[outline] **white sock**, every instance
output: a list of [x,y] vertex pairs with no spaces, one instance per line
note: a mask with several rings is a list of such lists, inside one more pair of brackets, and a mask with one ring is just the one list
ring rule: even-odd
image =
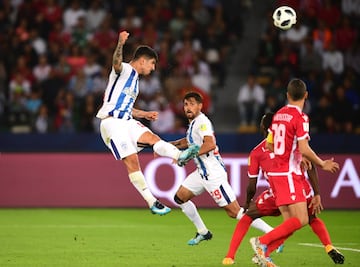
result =
[[156,199],[148,188],[146,183],[145,178],[142,172],[140,171],[135,171],[137,172],[130,173],[129,176],[131,182],[137,190],[142,196],[148,204],[149,208],[150,207],[155,203]]
[[244,210],[241,206],[240,209],[236,217],[237,220],[239,220],[243,217],[244,213]]
[[254,220],[251,224],[251,226],[265,233],[267,233],[274,229],[273,228],[260,218],[258,218]]
[[180,151],[180,150],[173,145],[169,143],[162,140],[160,140],[153,145],[153,149],[158,155],[168,157],[174,159],[178,159],[179,156],[181,152]]
[[192,201],[188,201],[180,205],[181,208],[185,215],[192,221],[196,228],[198,233],[204,235],[208,232],[208,230],[205,225],[199,214],[197,209],[195,205]]

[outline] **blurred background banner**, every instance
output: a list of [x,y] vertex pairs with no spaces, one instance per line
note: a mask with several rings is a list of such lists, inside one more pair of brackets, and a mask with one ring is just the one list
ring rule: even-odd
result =
[[[146,203],[141,199],[129,181],[126,171],[122,164],[114,160],[110,153],[1,153],[0,158],[0,207],[127,207],[146,207]],[[335,174],[329,174],[319,170],[320,184],[322,201],[326,209],[360,209],[360,155],[348,154],[321,154],[322,159],[333,157],[340,163],[341,169]],[[173,196],[177,189],[188,174],[195,169],[193,163],[189,163],[185,168],[181,168],[171,163],[171,159],[160,157],[154,158],[153,154],[144,152],[140,158],[141,163],[144,173],[152,192],[167,204],[174,207]],[[229,174],[229,179],[241,204],[244,204],[247,181],[247,154],[237,153],[223,153],[223,158]],[[194,199],[198,206],[207,208],[216,207],[210,196],[204,194]],[[259,193],[268,185],[262,176],[258,183]]]

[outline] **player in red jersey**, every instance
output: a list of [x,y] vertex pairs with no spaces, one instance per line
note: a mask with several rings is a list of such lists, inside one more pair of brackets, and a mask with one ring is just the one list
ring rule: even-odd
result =
[[[257,198],[255,202],[252,200],[256,192],[257,179],[262,171],[265,178],[267,172],[271,170],[274,154],[266,148],[266,138],[250,152],[248,166],[249,183],[247,189],[246,203],[243,207],[247,210],[245,214],[237,224],[233,234],[227,254],[223,261],[224,265],[233,265],[236,252],[249,228],[252,221],[263,216],[278,216],[281,214],[275,203],[275,199],[270,188],[262,192]],[[309,224],[324,246],[326,251],[335,263],[343,264],[344,260],[344,256],[333,246],[329,234],[325,225],[321,219],[315,216],[322,210],[322,207],[319,192],[318,178],[316,169],[313,165],[308,171],[309,178],[314,192],[314,197],[311,193],[311,188],[304,176],[303,181],[307,199],[309,218]],[[266,137],[268,129],[271,123],[273,117],[273,113],[268,113],[263,116],[260,125],[261,133]],[[252,261],[258,264],[258,259],[256,255]],[[267,258],[270,253],[270,247],[266,255]]]
[[307,115],[302,112],[308,94],[305,83],[299,79],[292,79],[287,86],[287,96],[288,104],[282,108],[274,115],[267,140],[275,156],[272,162],[271,172],[268,172],[268,177],[269,183],[275,197],[275,202],[284,218],[284,222],[270,232],[260,237],[254,237],[249,240],[260,261],[263,266],[277,266],[266,258],[268,248],[272,248],[277,244],[281,243],[289,236],[297,230],[308,223],[307,203],[304,193],[304,189],[301,165],[302,156],[304,156],[316,165],[320,166],[323,170],[335,173],[339,168],[339,164],[332,159],[324,160],[318,157],[309,145],[309,120]]

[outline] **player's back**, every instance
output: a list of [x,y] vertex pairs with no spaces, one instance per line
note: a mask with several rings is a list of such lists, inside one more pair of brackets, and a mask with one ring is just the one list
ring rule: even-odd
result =
[[294,172],[301,175],[300,163],[301,157],[298,146],[298,140],[309,138],[309,129],[308,116],[303,113],[299,107],[292,105],[287,105],[282,108],[274,115],[270,129],[273,136],[275,160],[272,173],[283,173]]
[[275,157],[273,152],[272,152],[266,148],[266,139],[263,140],[263,141],[259,143],[256,147],[254,147],[250,153],[248,160],[248,175],[250,178],[254,178],[258,177],[260,170],[261,169],[265,176],[266,177],[268,172],[272,170],[273,161],[272,163],[272,161]]

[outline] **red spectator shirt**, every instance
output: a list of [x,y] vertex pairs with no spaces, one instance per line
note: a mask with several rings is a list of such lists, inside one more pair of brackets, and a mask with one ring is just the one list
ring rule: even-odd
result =
[[271,126],[269,130],[273,137],[274,151],[275,157],[273,161],[272,171],[267,174],[272,176],[287,175],[290,173],[294,173],[300,175],[302,174],[300,163],[301,161],[301,154],[298,147],[298,140],[310,139],[309,132],[309,120],[307,115],[301,111],[299,107],[292,105],[287,105],[283,107],[274,115]]

